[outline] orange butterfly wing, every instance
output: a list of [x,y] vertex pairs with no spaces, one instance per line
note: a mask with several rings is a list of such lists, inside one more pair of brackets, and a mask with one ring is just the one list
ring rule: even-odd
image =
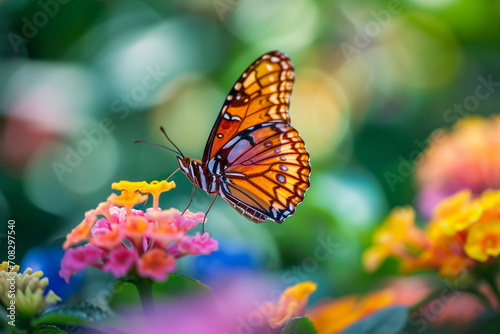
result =
[[229,147],[221,162],[222,178],[222,196],[238,211],[254,222],[263,222],[268,218],[280,223],[295,212],[296,206],[303,200],[305,192],[310,185],[309,178],[310,172],[309,155],[302,140],[295,129],[285,123],[262,123],[239,134],[239,139]]
[[257,223],[270,219],[280,223],[295,212],[296,206],[303,200],[305,192],[310,184],[309,178],[310,172],[309,155],[297,131],[289,125],[290,120],[288,111],[294,76],[292,63],[287,56],[277,50],[264,55],[255,61],[243,74],[231,90],[211,133],[202,161],[207,164],[210,171],[221,178],[220,195],[239,212],[249,219]]
[[288,111],[290,98],[294,77],[293,65],[288,57],[279,51],[273,51],[263,55],[247,68],[235,84],[228,95],[209,137],[204,153],[202,161],[207,164],[220,149],[238,133],[256,124],[267,122],[290,122]]

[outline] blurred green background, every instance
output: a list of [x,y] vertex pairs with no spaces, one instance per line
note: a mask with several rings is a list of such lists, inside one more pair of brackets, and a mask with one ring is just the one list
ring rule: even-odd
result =
[[[63,237],[83,219],[85,211],[94,208],[111,193],[111,183],[119,180],[148,181],[164,179],[178,167],[173,153],[144,144],[132,145],[138,139],[167,144],[158,127],[162,124],[185,155],[200,159],[208,136],[227,93],[242,71],[261,54],[275,49],[285,52],[295,64],[296,76],[290,111],[293,126],[300,132],[311,155],[311,186],[296,214],[281,225],[271,223],[256,225],[239,216],[227,203],[218,198],[209,216],[207,228],[226,248],[225,252],[230,255],[235,244],[252,258],[250,269],[280,275],[286,285],[310,278],[320,284],[319,297],[364,291],[376,284],[378,276],[393,272],[390,263],[374,276],[362,273],[360,257],[373,229],[395,205],[414,204],[417,192],[412,165],[434,129],[452,126],[457,119],[469,114],[489,115],[496,112],[500,101],[499,87],[493,84],[490,96],[459,110],[453,108],[475,94],[480,77],[500,82],[500,2],[471,0],[353,1],[289,0],[150,0],[146,1],[10,0],[0,2],[0,234],[5,237],[8,218],[16,220],[17,262],[33,246],[60,244]],[[180,173],[173,177],[178,187],[162,197],[161,207],[184,209],[189,199],[192,184]],[[191,210],[205,212],[212,198],[198,189]],[[324,258],[316,250],[330,241],[330,249]],[[180,272],[192,273],[194,264],[186,263]],[[214,268],[223,263],[205,262]]]

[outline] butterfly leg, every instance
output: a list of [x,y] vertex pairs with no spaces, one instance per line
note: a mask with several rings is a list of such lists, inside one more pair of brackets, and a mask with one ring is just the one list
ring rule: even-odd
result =
[[181,213],[183,214],[187,211],[193,200],[195,188],[195,184],[193,182],[193,186],[190,200],[187,206],[183,212]]
[[218,193],[214,198],[209,207],[204,216],[204,219],[202,227],[202,233],[204,233],[204,229],[206,220],[206,218],[209,212],[215,201],[218,196]]

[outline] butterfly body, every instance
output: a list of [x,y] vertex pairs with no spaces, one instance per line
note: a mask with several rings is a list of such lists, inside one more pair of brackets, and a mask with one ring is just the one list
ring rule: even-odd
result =
[[293,214],[297,205],[303,200],[305,192],[309,186],[309,178],[310,172],[309,155],[299,134],[290,124],[288,110],[294,75],[292,63],[287,56],[277,50],[262,55],[242,75],[231,90],[215,123],[206,146],[202,160],[192,159],[188,157],[178,158],[180,169],[190,180],[196,186],[210,194],[219,195],[241,214],[255,223],[261,223],[269,219],[281,223],[289,216]]
[[189,179],[194,185],[212,195],[218,193],[219,183],[216,177],[213,173],[209,172],[207,166],[203,164],[200,160],[194,159],[187,157],[182,158],[178,158],[179,166],[181,170]]

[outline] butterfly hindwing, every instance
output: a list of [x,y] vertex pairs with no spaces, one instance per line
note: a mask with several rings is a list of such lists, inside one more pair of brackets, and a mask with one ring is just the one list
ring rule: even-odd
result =
[[249,128],[238,135],[229,143],[220,150],[218,157],[220,165],[211,165],[216,169],[221,171],[223,184],[221,196],[237,210],[255,222],[263,222],[267,217],[280,223],[295,212],[296,206],[303,200],[304,194],[309,186],[309,176],[310,172],[309,157],[302,140],[295,129],[286,123],[262,123]]
[[204,164],[213,159],[216,153],[237,134],[256,124],[268,122],[290,122],[288,111],[291,91],[293,86],[294,74],[293,66],[289,58],[284,54],[278,51],[273,51],[263,55],[247,68],[235,84],[228,95],[209,137],[202,160]]

